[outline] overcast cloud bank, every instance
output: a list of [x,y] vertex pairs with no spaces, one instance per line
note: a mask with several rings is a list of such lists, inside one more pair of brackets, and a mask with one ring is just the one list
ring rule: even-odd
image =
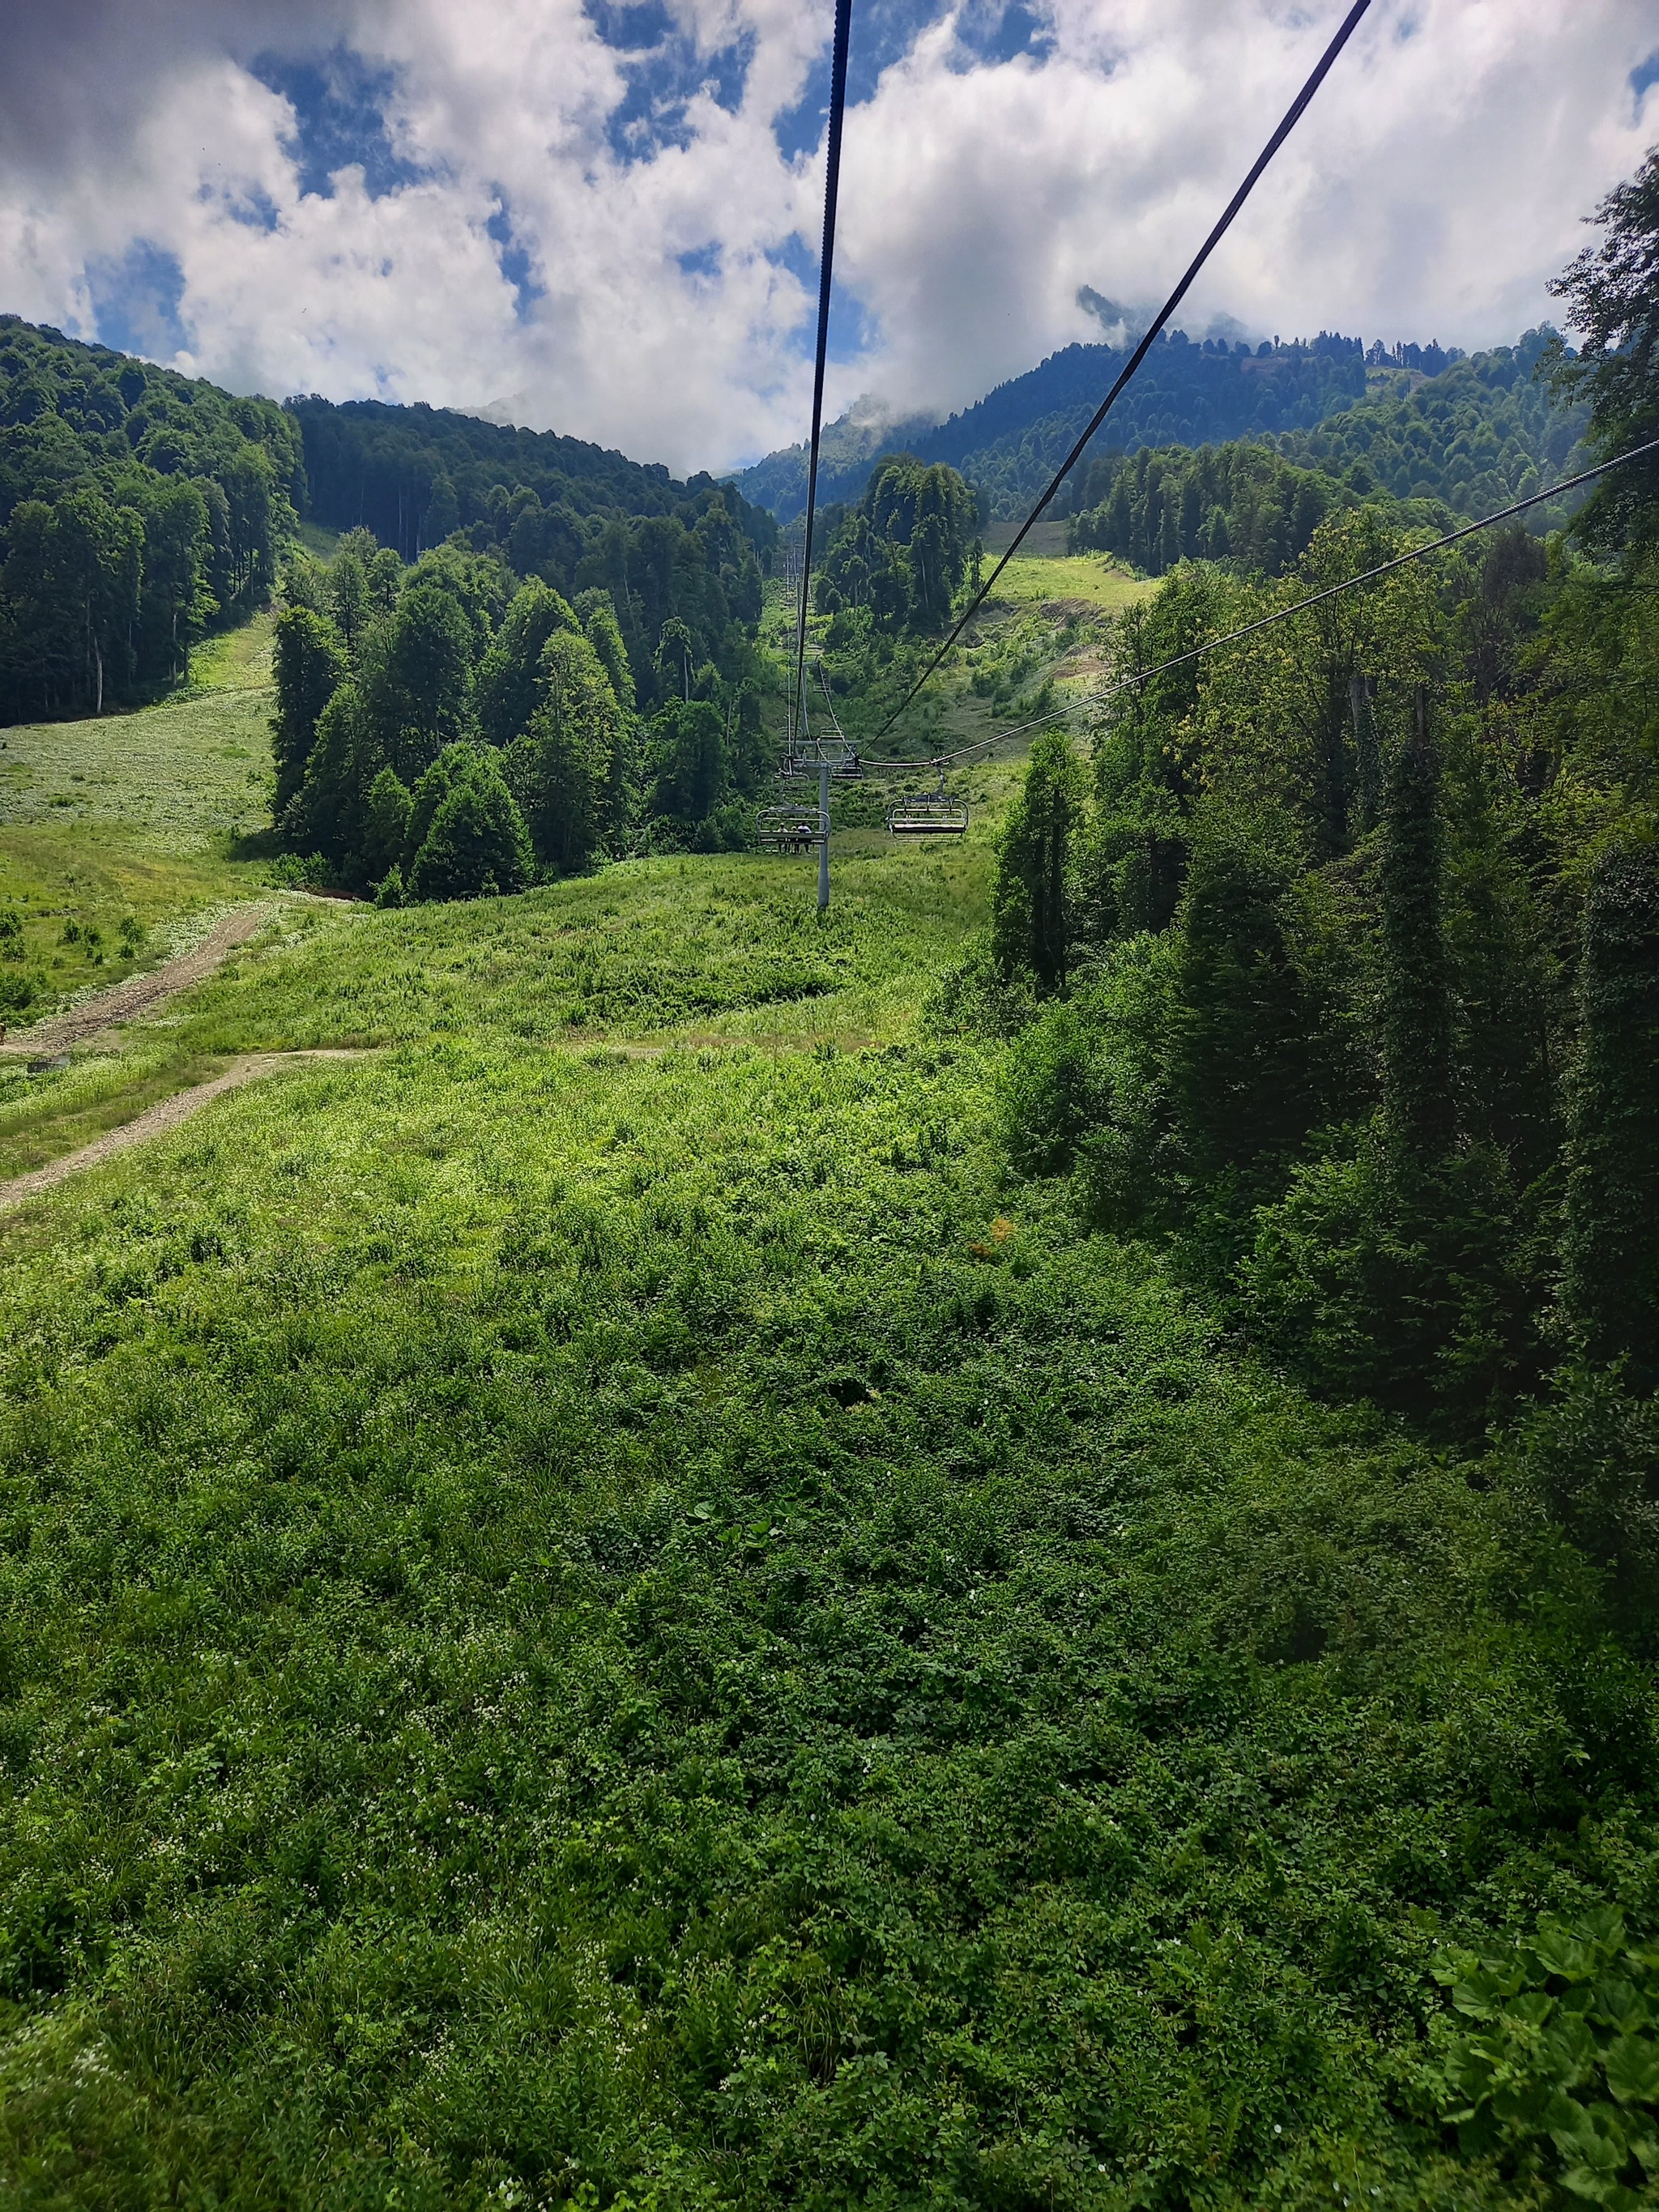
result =
[[[0,306],[243,389],[483,405],[686,470],[730,466],[801,437],[807,413],[830,7],[776,0],[653,0],[629,7],[562,0],[15,0],[0,26]],[[1079,289],[1126,301],[1159,297],[1202,236],[1334,26],[1336,8],[1257,0],[1040,0],[940,11],[922,0],[859,0],[846,144],[831,413],[872,391],[895,413],[950,411],[1069,340],[1101,336]],[[1502,343],[1548,313],[1544,282],[1581,244],[1580,219],[1659,135],[1659,0],[1380,0],[1191,301],[1189,328],[1231,314],[1253,331]]]

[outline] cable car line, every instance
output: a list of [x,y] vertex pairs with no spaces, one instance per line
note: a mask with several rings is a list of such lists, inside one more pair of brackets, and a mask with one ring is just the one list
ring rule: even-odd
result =
[[[1370,4],[1370,0],[1355,0],[1340,27],[1216,224],[1091,419],[974,599],[878,734],[877,742],[885,736],[946,656],[990,592],[1000,574],[1054,496],[1062,482],[1087,447],[1239,212],[1267,167],[1291,132]],[[804,581],[801,623],[805,641],[805,586]],[[816,466],[816,414],[813,460]]]
[[812,407],[795,670],[792,702],[798,702],[800,722],[805,725],[805,664],[816,490],[819,459],[842,143],[850,30],[852,0],[836,0],[828,131],[824,207]]

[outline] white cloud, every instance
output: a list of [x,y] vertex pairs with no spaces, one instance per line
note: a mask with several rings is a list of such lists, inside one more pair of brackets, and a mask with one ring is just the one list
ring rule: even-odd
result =
[[[802,434],[822,155],[785,159],[772,125],[822,80],[830,11],[773,0],[670,0],[678,38],[642,66],[605,41],[575,0],[15,0],[0,31],[0,306],[88,334],[118,319],[109,270],[139,241],[179,264],[180,364],[240,387],[476,404],[512,394],[519,416],[686,468],[726,465]],[[1268,0],[1046,0],[1046,37],[1012,60],[984,60],[971,49],[997,9],[953,18],[914,0],[911,34],[848,118],[837,275],[866,310],[866,343],[832,373],[835,404],[874,389],[897,411],[958,406],[1095,325],[1075,302],[1082,283],[1121,301],[1160,298],[1227,198],[1334,26],[1335,8]],[[1638,106],[1629,76],[1659,45],[1658,0],[1380,0],[1206,276],[1188,320],[1230,313],[1254,330],[1500,342],[1548,312],[1543,282],[1582,241],[1577,221],[1659,135],[1659,91]],[[317,63],[343,50],[385,78],[385,131],[404,166],[374,179],[341,156],[331,193],[302,188],[329,145],[261,57]],[[893,7],[855,10],[854,35],[893,34]]]

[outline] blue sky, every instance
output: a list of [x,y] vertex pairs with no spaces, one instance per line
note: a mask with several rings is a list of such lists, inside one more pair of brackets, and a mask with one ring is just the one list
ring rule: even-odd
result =
[[[0,19],[0,306],[250,389],[368,394],[484,407],[688,468],[727,466],[800,435],[805,420],[832,6],[822,0],[15,0]],[[830,402],[868,396],[896,414],[948,411],[1068,341],[1097,336],[1079,288],[1133,301],[1158,296],[1213,218],[1335,22],[1336,0],[855,0]],[[1480,344],[1510,337],[1548,313],[1545,281],[1583,240],[1579,220],[1659,136],[1659,0],[1380,0],[1192,302],[1192,327],[1229,315],[1251,332],[1318,329]]]

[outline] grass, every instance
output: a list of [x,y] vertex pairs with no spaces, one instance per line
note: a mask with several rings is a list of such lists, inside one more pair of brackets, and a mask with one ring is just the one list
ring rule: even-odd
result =
[[1006,605],[1018,609],[1038,604],[1093,613],[1117,613],[1150,595],[1158,587],[1154,581],[1134,577],[1108,556],[1095,555],[1054,557],[1028,557],[1021,554],[1010,562],[997,583],[991,607]]
[[[264,885],[264,865],[234,857],[239,836],[256,831],[266,818],[270,784],[270,619],[262,617],[203,646],[193,661],[191,690],[159,706],[88,721],[13,726],[0,732],[0,913],[14,913],[22,926],[18,959],[0,961],[0,1020],[33,1019],[79,991],[108,983],[164,955],[175,927]],[[135,925],[124,944],[121,924]]]
[[[1643,1928],[1659,1909],[1652,1681],[1605,1636],[1592,1583],[1517,1497],[1363,1410],[1323,1411],[1231,1351],[1149,1252],[1089,1234],[1059,1187],[1018,1182],[995,1145],[999,1048],[940,1029],[935,986],[984,923],[1006,762],[974,769],[969,837],[897,850],[870,828],[837,836],[831,912],[816,915],[811,865],[743,856],[639,861],[514,899],[390,912],[293,900],[209,982],[106,1054],[0,1087],[0,1173],[38,1163],[248,1049],[374,1045],[362,1062],[282,1073],[0,1220],[0,2197],[33,2212],[496,2208],[1129,2212],[1131,2207],[1544,2207],[1511,2174],[1459,2156],[1435,2083],[1449,2015],[1430,1969],[1438,1948],[1613,1894]],[[209,895],[223,861],[188,804],[142,833],[126,816],[5,824],[130,869]],[[193,775],[256,693],[228,683],[175,715],[178,773]]]
[[1428,2080],[1438,1942],[1611,1889],[1652,1902],[1651,1685],[1599,1639],[1587,1593],[1515,1506],[1365,1414],[1326,1413],[1237,1361],[1145,1252],[1086,1235],[1054,1191],[1012,1182],[991,1139],[996,1051],[939,1033],[928,994],[985,913],[985,823],[963,847],[837,851],[835,906],[819,923],[807,868],[739,857],[638,863],[516,900],[393,913],[302,907],[127,1050],[129,1069],[276,1044],[375,1042],[372,1060],[278,1076],[6,1219],[0,1242],[0,2191],[22,2207],[932,2207],[1514,2204],[1504,2179],[1457,2160]]

